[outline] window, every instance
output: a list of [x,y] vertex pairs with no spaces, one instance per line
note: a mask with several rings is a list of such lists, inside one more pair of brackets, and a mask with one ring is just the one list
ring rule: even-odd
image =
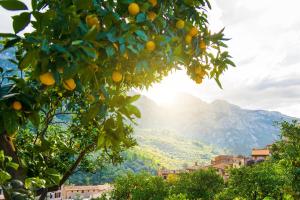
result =
[[61,195],[60,192],[56,192],[54,196],[56,197],[54,198],[60,198]]

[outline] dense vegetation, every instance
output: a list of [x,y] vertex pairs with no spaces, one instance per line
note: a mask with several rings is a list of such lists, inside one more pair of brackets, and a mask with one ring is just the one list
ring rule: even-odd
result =
[[[211,169],[207,170],[201,170],[191,173],[185,173],[177,175],[173,178],[166,181],[161,178],[163,177],[153,176],[146,172],[138,174],[132,174],[130,173],[117,179],[114,185],[114,190],[110,193],[111,199],[127,200],[125,199],[140,200],[148,200],[153,199],[157,200],[174,199],[198,199],[200,198],[210,200],[214,199],[214,196],[218,193],[223,189],[224,185],[223,179],[217,174],[215,170]],[[106,194],[101,199],[107,199]]]
[[138,152],[134,150],[128,150],[122,154],[123,161],[115,165],[109,163],[97,167],[94,171],[89,173],[85,171],[79,171],[70,177],[67,183],[69,184],[82,185],[94,185],[114,182],[118,177],[126,175],[128,173],[138,173],[144,171],[146,171],[154,175],[157,173],[157,169],[159,169],[159,164],[154,162],[152,159],[145,156],[142,152]]

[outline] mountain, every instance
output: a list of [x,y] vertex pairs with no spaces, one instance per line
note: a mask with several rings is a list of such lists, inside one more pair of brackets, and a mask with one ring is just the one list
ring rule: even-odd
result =
[[[142,118],[138,122],[136,129],[137,140],[143,145],[145,141],[138,140],[141,130],[154,130],[151,132],[158,132],[164,130],[168,130],[170,139],[180,137],[181,141],[190,140],[202,143],[204,145],[208,145],[220,150],[224,150],[234,154],[240,154],[249,155],[253,147],[263,147],[274,142],[279,136],[279,129],[275,123],[285,120],[291,120],[292,118],[277,112],[273,112],[261,110],[247,110],[222,100],[217,100],[211,103],[207,103],[198,98],[188,94],[177,94],[176,103],[162,106],[157,104],[149,98],[142,96],[136,104],[140,109],[142,114]],[[161,139],[156,136],[157,142]]]

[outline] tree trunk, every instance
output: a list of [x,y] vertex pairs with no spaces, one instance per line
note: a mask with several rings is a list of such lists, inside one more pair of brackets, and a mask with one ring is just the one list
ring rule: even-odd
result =
[[21,181],[24,181],[25,179],[25,175],[24,170],[21,165],[20,159],[19,159],[14,145],[12,139],[8,134],[7,136],[7,132],[4,130],[0,135],[0,150],[3,150],[5,155],[11,157],[13,162],[19,164],[19,168],[16,170],[12,169],[8,169],[8,173],[10,173],[12,177],[12,179],[17,179]]

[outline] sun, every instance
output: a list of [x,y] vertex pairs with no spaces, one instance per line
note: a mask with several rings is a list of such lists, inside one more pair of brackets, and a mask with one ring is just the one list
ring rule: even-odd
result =
[[187,93],[192,93],[196,85],[193,81],[189,79],[189,78],[184,70],[182,70],[171,73],[159,83],[155,84],[150,88],[146,90],[141,91],[142,94],[148,97],[153,100],[158,104],[172,104],[176,103],[177,97],[178,94],[182,92]]

